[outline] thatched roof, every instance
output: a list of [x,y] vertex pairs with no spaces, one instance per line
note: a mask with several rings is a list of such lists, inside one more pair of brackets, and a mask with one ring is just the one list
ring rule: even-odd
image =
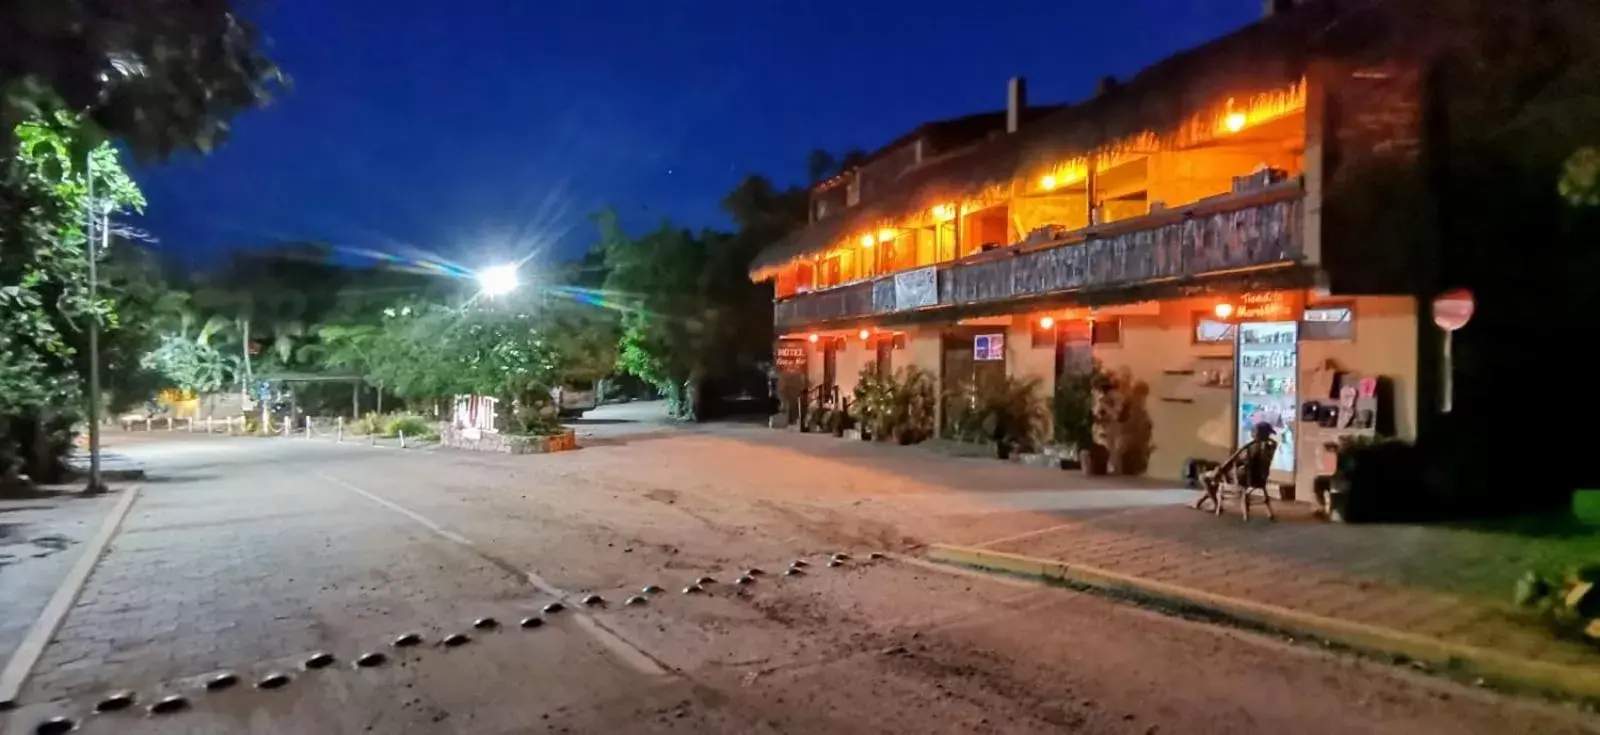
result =
[[770,278],[777,269],[797,259],[825,252],[849,232],[873,228],[879,221],[980,191],[1143,132],[1167,133],[1228,98],[1281,88],[1303,79],[1321,35],[1343,15],[1372,8],[1371,0],[1311,0],[1295,9],[1266,18],[1196,48],[1168,57],[1092,98],[1061,109],[1023,127],[1020,133],[993,138],[957,155],[909,171],[888,190],[866,203],[798,231],[760,253],[749,268],[752,279]]

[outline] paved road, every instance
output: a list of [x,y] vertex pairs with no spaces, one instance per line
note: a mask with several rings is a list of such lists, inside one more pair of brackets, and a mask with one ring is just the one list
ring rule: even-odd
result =
[[[1384,666],[1157,614],[1090,596],[925,567],[905,557],[869,558],[872,551],[904,552],[933,537],[971,543],[1050,527],[1062,506],[1097,514],[1169,500],[1160,487],[1070,485],[1050,473],[745,428],[675,431],[650,424],[633,433],[613,425],[584,451],[547,456],[517,457],[352,446],[313,441],[181,437],[127,448],[153,475],[26,687],[7,731],[28,732],[45,716],[69,715],[87,732],[151,733],[896,732],[918,733],[1149,732],[1590,732],[1595,723],[1563,709],[1511,699]],[[125,688],[147,703],[170,693],[189,697],[186,712],[90,714],[96,701]],[[202,683],[221,670],[240,675],[242,685],[213,694]],[[326,669],[306,670],[305,660],[321,650],[338,659]],[[250,686],[273,672],[291,677],[281,690]],[[665,590],[632,607],[624,601],[652,583]],[[414,630],[424,645],[394,649],[391,639]],[[702,575],[717,578],[701,595],[680,592]],[[352,665],[366,651],[387,654],[381,667]],[[811,561],[803,576],[779,574],[796,557]],[[753,566],[768,572],[745,587],[732,582]],[[472,638],[456,648],[440,645],[453,632]],[[824,563],[837,550],[852,556],[839,568]],[[474,629],[480,616],[499,620],[499,629]],[[517,622],[535,615],[544,624],[525,631]],[[603,607],[581,604],[590,593],[604,597]]]

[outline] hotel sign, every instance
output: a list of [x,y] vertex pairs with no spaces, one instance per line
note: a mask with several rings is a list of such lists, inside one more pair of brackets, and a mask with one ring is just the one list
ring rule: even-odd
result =
[[796,340],[781,340],[775,350],[775,358],[777,369],[781,372],[806,372],[808,364],[808,356],[809,352],[805,342]]

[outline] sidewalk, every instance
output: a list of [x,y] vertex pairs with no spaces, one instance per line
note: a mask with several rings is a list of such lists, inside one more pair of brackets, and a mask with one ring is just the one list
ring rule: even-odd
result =
[[84,551],[86,543],[101,527],[123,491],[86,498],[75,493],[45,489],[22,498],[0,499],[0,602],[0,668],[11,658],[42,611]]
[[1324,523],[1311,518],[1308,506],[1285,503],[1275,524],[1258,517],[1244,524],[1235,511],[1220,518],[1183,507],[1142,508],[1091,517],[1062,518],[1063,524],[1030,534],[963,547],[938,545],[929,553],[934,560],[1116,590],[1166,604],[1176,604],[1389,655],[1405,656],[1465,675],[1517,686],[1531,686],[1586,697],[1600,697],[1600,649],[1559,639],[1510,604],[1514,580],[1529,568],[1560,574],[1553,566],[1575,556],[1600,560],[1600,534],[1544,539],[1480,530],[1434,526],[1355,526]]

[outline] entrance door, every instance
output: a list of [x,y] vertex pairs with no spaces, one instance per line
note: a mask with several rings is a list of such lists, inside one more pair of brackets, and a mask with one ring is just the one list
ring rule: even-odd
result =
[[[1007,375],[1004,358],[1004,328],[978,327],[945,334],[943,338],[942,367],[942,388],[946,396],[957,393],[968,384],[981,385],[988,381],[1002,379]],[[976,339],[979,335],[999,335],[999,343],[996,348],[1000,359],[978,360],[975,355]],[[954,418],[960,415],[961,407],[950,402],[948,397],[943,405],[945,420],[941,429],[946,436],[954,436]]]
[[1063,320],[1055,324],[1055,376],[1058,383],[1061,376],[1068,371],[1081,372],[1089,370],[1093,363],[1092,338],[1092,324],[1086,320]]
[[888,377],[893,375],[892,355],[894,350],[894,341],[892,337],[881,337],[877,340],[876,349],[876,370],[881,377]]
[[944,398],[940,434],[946,437],[955,437],[954,418],[959,415],[960,407],[953,398],[965,384],[969,383],[974,376],[973,341],[970,334],[945,334],[943,338],[941,358],[941,394]]

